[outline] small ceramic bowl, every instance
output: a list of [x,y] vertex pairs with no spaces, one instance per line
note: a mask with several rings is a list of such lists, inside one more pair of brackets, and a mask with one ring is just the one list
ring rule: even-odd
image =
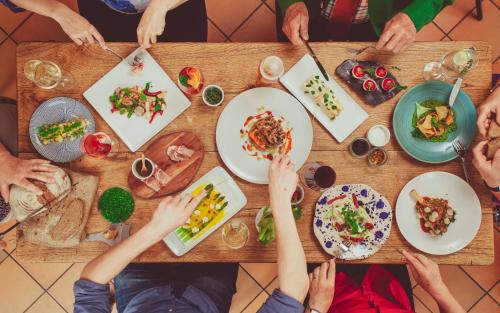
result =
[[148,158],[145,158],[145,163],[147,163],[151,164],[151,166],[152,170],[148,174],[147,176],[140,175],[142,174],[137,170],[137,164],[142,162],[142,158],[139,158],[133,161],[131,169],[133,174],[137,179],[141,180],[145,180],[152,176],[154,172],[154,169],[155,165],[153,161]]
[[[362,137],[358,137],[358,138],[353,139],[351,143],[349,145],[349,151],[351,155],[357,158],[363,158],[367,156],[370,152],[370,150],[372,147],[370,143],[366,138]],[[362,154],[358,154],[354,152],[354,149],[353,144],[358,141],[360,142],[364,142],[367,146],[367,148],[366,153]]]
[[371,145],[375,147],[381,147],[386,145],[389,143],[391,136],[389,129],[386,126],[382,125],[375,125],[371,127],[367,133],[367,138]]
[[298,192],[300,193],[300,197],[296,200],[298,201],[293,201],[293,197],[292,199],[292,203],[296,204],[300,204],[303,200],[305,195],[304,192],[305,192],[303,187],[299,184],[297,184],[296,191],[293,193],[295,194],[295,192]]
[[[222,88],[220,86],[216,85],[208,85],[203,89],[202,96],[203,101],[207,106],[214,107],[221,105],[224,100],[224,92]],[[221,99],[218,103],[214,104],[210,103],[207,99],[206,97],[206,93],[209,89],[213,89],[212,88],[218,89],[221,93],[222,95]]]
[[[367,159],[370,166],[380,166],[384,165],[387,161],[388,159],[388,155],[387,151],[383,148],[379,147],[374,147],[376,148],[371,149],[368,155]],[[381,160],[375,160],[374,158],[374,154],[377,154],[383,157],[382,158]]]

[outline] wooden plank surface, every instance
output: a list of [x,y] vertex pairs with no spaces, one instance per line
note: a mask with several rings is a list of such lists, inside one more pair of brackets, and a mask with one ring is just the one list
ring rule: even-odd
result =
[[[29,120],[32,113],[40,103],[54,96],[66,95],[80,100],[88,105],[81,94],[117,63],[116,57],[96,47],[78,47],[72,44],[40,43],[27,43],[18,45],[17,64],[18,68],[19,130],[19,148],[21,156],[25,158],[36,157],[34,149],[29,140],[28,131]],[[414,176],[430,171],[445,171],[462,176],[460,165],[455,161],[440,165],[429,165],[414,160],[403,152],[393,137],[387,148],[389,152],[389,161],[384,167],[378,168],[369,167],[364,160],[352,158],[347,151],[348,142],[356,136],[363,136],[371,125],[381,123],[390,127],[394,106],[402,93],[395,98],[376,107],[364,104],[360,98],[347,89],[352,96],[370,114],[369,119],[342,144],[338,144],[317,121],[313,121],[314,142],[309,161],[321,160],[336,169],[338,183],[366,183],[388,198],[394,208],[399,191]],[[174,79],[182,67],[189,65],[201,68],[207,83],[215,83],[223,86],[226,96],[225,104],[255,81],[260,60],[269,55],[279,55],[284,61],[287,69],[303,56],[305,49],[277,43],[175,44],[157,44],[150,52],[170,76]],[[220,229],[185,256],[180,258],[175,257],[163,243],[158,243],[139,257],[138,262],[276,262],[276,249],[275,244],[263,248],[256,240],[257,235],[254,225],[254,217],[259,207],[268,204],[266,187],[252,184],[236,179],[248,199],[248,205],[237,216],[243,219],[252,231],[249,243],[242,249],[236,251],[228,249],[222,242]],[[477,106],[487,95],[491,82],[491,46],[483,42],[440,42],[436,43],[416,43],[405,53],[395,56],[391,54],[362,54],[359,59],[379,61],[388,67],[397,65],[402,71],[393,71],[401,83],[410,87],[422,82],[422,68],[428,61],[437,60],[449,51],[473,45],[478,50],[479,60],[478,67],[464,79],[464,88]],[[198,95],[192,98],[193,106],[154,138],[174,131],[189,130],[200,136],[207,152],[197,178],[223,162],[215,151],[215,128],[218,117],[224,107],[210,108],[204,105]],[[473,187],[479,196],[483,207],[481,228],[474,241],[464,249],[451,255],[431,258],[442,264],[490,264],[494,259],[491,198],[482,184],[478,173],[473,169]],[[129,152],[124,144],[120,144],[119,153],[114,160],[96,160],[85,157],[66,166],[74,170],[98,174],[100,178],[97,197],[106,189],[113,186],[127,186],[127,177],[131,163],[139,154]],[[75,87],[69,91],[45,91],[37,88],[23,76],[23,64],[30,59],[54,60],[75,77]],[[16,253],[24,261],[87,261],[108,248],[103,243],[83,243],[74,249],[56,249],[40,247],[23,242],[18,242]],[[306,191],[303,217],[296,223],[309,261],[316,262],[326,260],[329,256],[323,252],[314,236],[312,228],[312,212],[319,193]],[[329,73],[333,74],[336,66],[348,58],[354,58],[345,48],[362,48],[366,43],[313,43],[313,47]],[[409,246],[399,232],[395,220],[389,240],[379,252],[361,263],[402,263],[401,257],[394,249]],[[159,200],[136,200],[136,209],[130,221],[133,233],[147,222]],[[92,232],[104,230],[108,225],[99,214],[94,203],[86,231]],[[125,56],[136,48],[133,44],[111,44],[112,48]],[[91,108],[96,118],[97,129],[110,132],[109,126],[100,118],[96,111]],[[283,88],[276,83],[275,88]]]

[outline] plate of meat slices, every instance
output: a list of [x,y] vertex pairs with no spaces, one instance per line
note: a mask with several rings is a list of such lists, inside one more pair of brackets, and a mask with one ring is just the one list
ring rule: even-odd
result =
[[413,178],[401,191],[396,203],[396,221],[403,236],[412,246],[424,252],[436,255],[444,255],[453,253],[466,247],[475,237],[479,229],[481,221],[481,209],[480,202],[476,194],[469,184],[457,176],[446,172],[429,172]]
[[348,184],[344,185],[337,185],[326,190],[317,201],[313,223],[314,234],[325,251],[329,254],[341,259],[348,260],[364,259],[376,253],[389,237],[392,223],[392,210],[388,200],[369,186],[361,184]]
[[233,98],[221,114],[218,121],[216,132],[216,140],[219,153],[226,166],[235,174],[246,181],[259,184],[266,184],[268,180],[268,169],[269,163],[277,154],[287,154],[298,169],[304,164],[311,150],[313,135],[312,125],[307,113],[298,100],[286,92],[273,88],[254,88],[246,91]]

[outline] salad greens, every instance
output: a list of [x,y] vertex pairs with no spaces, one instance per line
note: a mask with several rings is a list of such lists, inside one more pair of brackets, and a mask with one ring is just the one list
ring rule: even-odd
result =
[[[274,241],[276,237],[275,230],[275,226],[272,215],[271,208],[270,206],[264,206],[262,217],[258,224],[259,232],[258,241],[264,245],[266,245]],[[301,207],[297,204],[292,204],[292,212],[295,220],[297,220],[301,217],[302,213]]]
[[[420,103],[416,103],[414,112],[412,118],[412,125],[414,129],[412,132],[412,137],[433,142],[445,142],[450,134],[457,130],[456,117],[456,113],[454,109],[449,109],[451,112],[450,117],[451,115],[452,121],[447,118],[439,118],[437,111],[443,108],[449,108],[442,102],[435,99],[429,99]],[[423,127],[419,127],[419,124],[422,124],[427,115],[431,115],[430,121],[430,125],[434,131],[434,135],[430,130],[427,136],[422,131]]]

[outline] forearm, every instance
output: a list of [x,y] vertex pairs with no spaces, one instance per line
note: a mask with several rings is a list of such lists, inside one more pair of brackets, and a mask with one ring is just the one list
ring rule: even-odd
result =
[[175,8],[184,3],[188,1],[189,0],[153,0],[149,2],[148,6],[151,5],[156,6],[157,9],[163,10],[166,12]]
[[10,154],[10,153],[0,141],[0,156],[4,155],[5,154]]
[[106,284],[119,273],[132,261],[143,252],[162,239],[147,225],[146,225],[128,238],[88,263],[82,272],[81,278],[102,284]]
[[285,294],[301,302],[303,301],[307,293],[309,280],[308,280],[306,260],[305,255],[296,227],[295,221],[292,214],[290,201],[276,200],[278,201],[271,201],[271,206],[273,209],[273,216],[276,230],[276,234],[278,261],[278,275],[280,290]]
[[435,300],[437,302],[440,312],[441,313],[464,313],[466,312],[457,301],[450,292],[446,286],[442,286],[440,291],[436,294],[435,295],[431,295]]
[[284,16],[288,7],[289,7],[294,4],[298,2],[305,2],[302,0],[277,0],[280,11],[281,9],[282,16]]

